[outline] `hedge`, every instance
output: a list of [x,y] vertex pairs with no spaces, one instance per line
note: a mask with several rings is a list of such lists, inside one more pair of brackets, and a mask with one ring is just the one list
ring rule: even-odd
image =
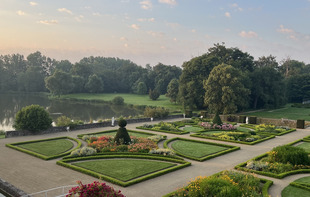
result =
[[[284,135],[288,133],[290,133],[294,131],[296,131],[296,129],[292,129],[279,133],[275,133],[261,132],[256,132],[259,133],[273,135],[280,136]],[[240,127],[250,128],[251,129],[255,129],[255,125],[251,124],[241,124]]]
[[306,189],[304,190],[310,191],[310,185],[308,184],[296,182],[291,182],[290,185],[301,189]]
[[175,151],[177,155],[190,159],[198,161],[203,161],[219,156],[223,155],[227,153],[235,151],[240,149],[240,147],[228,145],[216,143],[201,141],[189,139],[181,138],[173,138],[164,142],[164,148],[169,148],[168,145],[168,143],[173,142],[171,141],[179,140],[195,142],[205,144],[207,144],[219,146],[230,148],[230,149],[225,150],[208,155],[201,158],[193,157],[186,155],[183,154],[174,150]]
[[[117,129],[113,129],[113,130],[102,131],[93,133],[90,133],[80,134],[76,136],[80,139],[83,139],[81,138],[85,135],[95,135],[107,133],[115,132],[119,131]],[[129,132],[135,133],[139,133],[146,134],[151,136],[156,135],[156,134],[145,132],[133,130],[126,130]],[[166,137],[165,135],[164,137]]]
[[187,131],[185,131],[180,130],[180,132],[173,131],[161,130],[149,128],[146,128],[142,126],[139,126],[135,128],[139,129],[148,130],[149,130],[153,131],[166,133],[177,134],[181,135],[191,133]]
[[[69,154],[73,151],[81,147],[82,145],[82,144],[79,140],[69,137],[55,137],[57,138],[52,138],[40,140],[35,140],[23,142],[19,142],[10,144],[6,144],[6,146],[19,151],[29,154],[34,156],[45,160],[49,160],[65,156]],[[70,150],[60,154],[51,156],[46,156],[29,150],[15,146],[18,145],[32,143],[48,141],[54,140],[58,140],[56,139],[67,139],[72,140],[78,143],[77,147],[73,149],[70,149]]]
[[270,172],[258,171],[250,169],[243,167],[247,165],[247,162],[254,160],[255,161],[260,160],[262,158],[267,156],[267,153],[265,153],[263,154],[258,156],[245,162],[241,163],[234,167],[236,169],[248,172],[250,172],[266,176],[276,178],[281,179],[287,176],[295,174],[308,173],[310,173],[310,169],[302,169],[294,170],[278,174],[277,174]]
[[200,132],[199,134],[192,134],[189,136],[194,137],[209,139],[223,141],[237,143],[241,144],[252,145],[265,141],[270,139],[275,138],[275,135],[271,135],[262,139],[257,140],[252,142],[247,142],[234,140],[222,139],[216,137],[206,136],[202,136]]
[[[151,156],[144,155],[122,154],[116,154],[114,155],[104,155],[92,156],[75,158],[69,159],[65,159],[58,161],[57,160],[57,164],[74,170],[94,177],[100,179],[119,185],[125,187],[144,181],[173,171],[175,171],[191,165],[191,163],[183,160],[171,158],[167,158],[155,156],[151,155]],[[74,162],[87,160],[102,159],[109,159],[111,158],[132,158],[141,159],[156,160],[172,162],[182,164],[176,166],[146,175],[127,182],[121,181],[116,179],[96,172],[89,170],[76,166],[69,164],[70,162]]]

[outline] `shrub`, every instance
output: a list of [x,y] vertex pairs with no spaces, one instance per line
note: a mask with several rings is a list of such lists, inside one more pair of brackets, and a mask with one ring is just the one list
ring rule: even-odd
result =
[[160,94],[155,88],[155,90],[151,90],[150,88],[149,93],[149,98],[153,100],[157,100],[159,98]]
[[239,118],[238,122],[241,123],[246,123],[246,116],[242,115],[240,115]]
[[212,121],[214,123],[212,124],[222,125],[222,122],[218,112],[217,111]]
[[164,156],[168,155],[167,156],[175,155],[174,151],[173,151],[170,149],[153,149],[148,153],[153,154],[166,155]]
[[71,152],[71,156],[75,157],[80,156],[89,156],[94,155],[96,154],[96,150],[94,148],[90,147],[85,147],[78,149]]
[[116,142],[118,144],[126,144],[126,145],[130,143],[131,141],[131,140],[126,128],[124,127],[127,125],[127,121],[126,120],[121,118],[118,122],[118,124],[120,127],[117,132],[114,138],[114,142]]
[[194,115],[193,114],[191,110],[186,110],[185,112],[185,116],[186,118],[190,118]]
[[237,119],[236,116],[230,115],[227,116],[227,121],[232,122],[236,122]]
[[16,117],[14,125],[13,125],[15,129],[20,130],[27,130],[33,132],[37,132],[43,130],[45,130],[51,127],[52,120],[49,115],[47,111],[42,107],[38,105],[31,105],[29,106],[24,107],[17,113]]
[[170,111],[162,107],[156,107],[154,108],[150,107],[146,107],[144,112],[144,116],[148,117],[159,118],[164,118],[168,116],[169,112]]
[[123,105],[124,103],[124,98],[120,96],[117,96],[112,99],[112,104],[117,105]]
[[125,119],[121,118],[120,118],[118,122],[118,125],[122,128],[126,127],[127,123],[127,121]]
[[212,177],[205,179],[201,182],[200,187],[200,192],[201,196],[207,196],[226,197],[238,197],[242,196],[242,194],[238,187],[233,183],[235,182],[232,183],[228,180],[221,179]]
[[273,150],[268,153],[268,161],[270,162],[274,162],[285,163],[283,164],[289,163],[293,165],[306,165],[310,164],[309,156],[305,150],[301,148],[292,146],[285,145],[283,146],[279,146],[272,149]]
[[58,127],[63,126],[70,126],[72,123],[71,119],[69,117],[63,116],[61,116],[57,118],[56,121],[56,126],[60,126]]
[[109,186],[104,183],[99,183],[98,181],[94,181],[93,183],[85,185],[83,185],[81,181],[77,181],[78,185],[77,187],[74,187],[69,190],[69,194],[67,194],[67,197],[72,197],[76,196],[85,197],[97,197],[101,196],[126,197],[121,193],[120,189],[119,191],[116,191],[113,189],[114,188]]

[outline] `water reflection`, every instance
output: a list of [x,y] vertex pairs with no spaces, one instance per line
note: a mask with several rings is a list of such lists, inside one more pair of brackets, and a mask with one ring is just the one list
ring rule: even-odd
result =
[[40,94],[5,94],[1,93],[0,96],[0,114],[0,130],[13,130],[12,126],[14,122],[15,115],[22,107],[33,104],[37,104],[43,106],[50,113],[53,120],[62,115],[69,117],[75,120],[81,120],[87,122],[114,117],[127,116],[133,116],[138,115],[143,113],[136,109],[122,106],[118,106],[98,103],[90,103],[66,101],[53,100],[49,100],[47,96]]

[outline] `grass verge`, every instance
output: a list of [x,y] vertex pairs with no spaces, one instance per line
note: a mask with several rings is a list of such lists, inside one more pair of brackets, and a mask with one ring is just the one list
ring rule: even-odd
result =
[[[101,155],[84,157],[65,159],[58,161],[57,160],[57,164],[98,178],[124,187],[131,185],[153,178],[191,165],[191,163],[178,159],[166,157],[149,155],[143,154],[140,155],[136,154],[110,154],[108,155]],[[170,167],[166,165],[166,168],[158,168],[152,171],[148,171],[144,169],[144,173],[138,175],[131,167],[131,172],[129,171],[129,175],[126,180],[128,181],[121,180],[122,173],[120,172],[112,177],[111,174],[106,174],[105,171],[98,172],[98,170],[94,171],[93,169],[88,169],[73,164],[76,162],[89,161],[98,161],[106,159],[116,159],[119,161],[129,159],[131,163],[133,159],[143,161],[139,163],[141,164],[145,160],[149,162],[152,161],[158,161],[171,164]],[[130,166],[126,166],[126,162],[122,162],[123,166],[118,166],[117,170],[122,170],[127,168]],[[113,162],[108,165],[107,169],[114,168],[110,165],[116,165]],[[147,165],[144,167],[146,168],[151,165]],[[130,164],[134,166],[134,162]],[[143,165],[142,164],[141,168],[144,168]]]
[[[6,144],[6,146],[14,149],[34,156],[45,160],[48,160],[57,158],[62,157],[69,154],[74,150],[80,148],[82,144],[79,140],[69,137],[59,137],[57,138],[51,138],[42,140],[38,140],[22,142],[14,143],[10,144]],[[73,149],[72,150],[73,146],[72,140],[78,143],[77,147]]]
[[180,138],[173,138],[164,142],[164,147],[167,148],[169,143],[173,143],[171,145],[172,149],[176,152],[177,155],[194,160],[199,161],[203,161],[225,154],[240,149],[240,147],[233,146],[215,143],[201,141],[188,139]]

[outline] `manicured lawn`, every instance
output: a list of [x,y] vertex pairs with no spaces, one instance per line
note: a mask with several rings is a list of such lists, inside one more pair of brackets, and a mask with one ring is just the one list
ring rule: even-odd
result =
[[267,118],[282,119],[280,118],[295,120],[300,119],[308,121],[310,121],[309,110],[309,108],[301,108],[291,107],[291,104],[287,104],[284,108],[276,109],[270,109],[262,111],[255,112],[249,113],[244,113],[244,115],[251,116],[255,116],[260,117]]
[[0,135],[0,139],[4,139],[5,137],[5,135]]
[[56,155],[67,151],[71,149],[74,145],[70,140],[64,139],[57,139],[59,140],[54,140],[39,142],[30,143],[18,145],[18,147],[26,149],[43,155],[48,156]]
[[[310,176],[308,177],[304,177],[294,181],[293,184],[292,184],[288,186],[282,190],[281,195],[283,197],[306,197],[310,196]],[[304,186],[308,187],[308,190],[297,187],[293,185],[295,183],[300,184],[300,182]]]
[[247,132],[251,131],[251,129],[243,127],[238,126],[237,129],[238,131]]
[[304,150],[308,153],[310,153],[310,142],[304,142],[296,146],[304,149],[306,149]]
[[215,153],[222,151],[227,149],[227,147],[218,146],[214,145],[201,143],[197,142],[187,141],[179,140],[177,140],[172,142],[171,146],[174,150],[183,154],[186,155],[199,158]]
[[204,130],[203,128],[191,126],[188,126],[181,128],[182,130],[190,132],[200,132]]
[[168,108],[172,110],[179,110],[182,108],[181,105],[178,105],[170,102],[168,97],[164,96],[166,95],[162,95],[155,101],[151,100],[148,95],[127,94],[109,93],[111,94],[90,94],[84,93],[86,94],[75,94],[63,95],[59,97],[62,98],[71,98],[85,100],[94,100],[111,101],[114,97],[119,96],[123,97],[124,98],[124,102],[128,104],[138,105],[157,106]]
[[113,159],[109,160],[88,161],[72,164],[89,170],[90,170],[125,182],[148,174],[168,168],[175,166],[176,164],[169,163],[157,161],[144,160],[132,159]]

